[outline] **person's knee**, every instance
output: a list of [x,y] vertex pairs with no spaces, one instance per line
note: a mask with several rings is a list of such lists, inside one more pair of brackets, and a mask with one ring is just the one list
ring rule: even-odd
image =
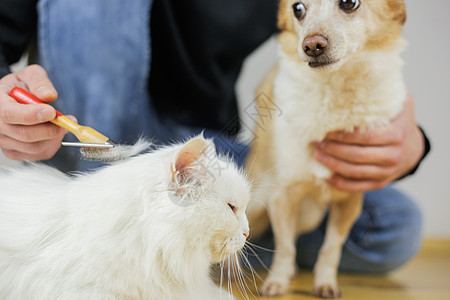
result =
[[341,263],[341,269],[349,271],[353,271],[369,273],[386,273],[398,268],[411,259],[419,250],[421,245],[422,215],[420,208],[407,196],[391,188],[378,191],[367,196],[365,212],[366,221],[370,218],[370,222],[364,222],[365,224],[356,224],[355,232],[349,239],[344,247]]
[[382,256],[381,257],[385,259],[380,260],[376,271],[379,273],[386,273],[395,270],[413,258],[420,250],[422,242],[422,213],[415,203],[411,201],[408,209],[404,211],[397,225],[397,228],[394,233],[395,237],[388,243]]

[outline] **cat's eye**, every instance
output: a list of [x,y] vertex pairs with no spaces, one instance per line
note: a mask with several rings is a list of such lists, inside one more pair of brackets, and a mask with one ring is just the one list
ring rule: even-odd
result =
[[305,17],[306,13],[306,9],[305,5],[301,2],[296,2],[292,7],[295,17],[299,20],[303,19]]
[[359,8],[360,4],[360,1],[358,0],[339,0],[339,6],[341,10],[348,13],[352,12]]
[[237,208],[233,205],[230,203],[228,203],[228,205],[233,212],[234,213],[236,214],[237,210]]

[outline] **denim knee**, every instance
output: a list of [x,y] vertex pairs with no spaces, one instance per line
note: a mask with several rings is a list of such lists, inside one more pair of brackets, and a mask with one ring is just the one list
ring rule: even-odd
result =
[[383,189],[366,193],[364,200],[364,206],[363,211],[360,217],[356,222],[344,246],[340,266],[340,270],[369,273],[385,273],[393,270],[399,267],[412,258],[419,250],[421,245],[422,215],[420,209],[411,198],[395,189],[388,187]]
[[[419,250],[421,243],[422,215],[420,210],[413,200],[406,195],[390,187],[365,193],[362,212],[353,227],[343,247],[339,269],[343,271],[365,273],[385,273],[397,268],[413,257]],[[312,232],[301,235],[297,242],[297,262],[300,267],[310,268],[314,266],[318,252],[324,240],[326,223],[326,218],[321,226]]]

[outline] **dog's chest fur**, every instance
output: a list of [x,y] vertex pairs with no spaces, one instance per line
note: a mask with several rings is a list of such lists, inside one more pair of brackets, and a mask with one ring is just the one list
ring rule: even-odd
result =
[[280,179],[284,179],[290,182],[300,180],[307,180],[315,178],[325,178],[329,176],[329,171],[312,158],[312,147],[311,142],[322,140],[328,132],[339,130],[350,131],[357,127],[363,130],[385,125],[401,111],[406,95],[406,91],[401,72],[402,61],[399,55],[401,45],[397,51],[383,52],[363,52],[334,72],[315,72],[305,63],[284,53],[280,47],[280,59],[279,70],[274,82],[274,93],[275,101],[283,113],[274,120],[274,139],[277,156],[277,170],[282,170]]

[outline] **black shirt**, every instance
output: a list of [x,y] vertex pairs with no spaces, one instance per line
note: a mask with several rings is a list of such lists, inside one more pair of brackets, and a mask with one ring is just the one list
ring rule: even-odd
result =
[[149,82],[151,95],[157,109],[169,115],[176,120],[186,125],[221,130],[237,115],[237,109],[235,93],[235,84],[244,59],[256,48],[276,31],[276,16],[278,0],[198,0],[192,1],[156,0],[151,14],[152,53],[150,78]]
[[1,0],[0,5],[0,78],[9,73],[9,65],[10,65],[18,61],[29,45],[32,38],[35,34],[36,30],[37,17],[36,6],[37,0]]

